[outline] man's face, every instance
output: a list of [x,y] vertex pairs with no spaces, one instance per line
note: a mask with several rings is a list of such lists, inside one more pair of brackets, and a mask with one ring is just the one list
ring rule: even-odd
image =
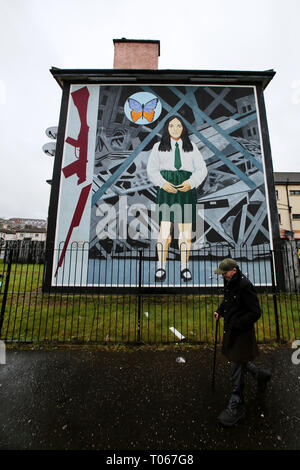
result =
[[231,279],[237,271],[236,267],[231,270],[226,272],[227,273],[222,274],[223,278],[228,281],[232,280]]

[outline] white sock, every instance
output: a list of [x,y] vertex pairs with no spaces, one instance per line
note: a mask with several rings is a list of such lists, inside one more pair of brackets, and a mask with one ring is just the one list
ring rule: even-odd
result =
[[185,262],[181,262],[181,270],[188,269],[189,269],[189,265],[187,261],[187,263]]
[[158,261],[157,265],[157,269],[164,269],[165,271],[166,262],[167,261]]

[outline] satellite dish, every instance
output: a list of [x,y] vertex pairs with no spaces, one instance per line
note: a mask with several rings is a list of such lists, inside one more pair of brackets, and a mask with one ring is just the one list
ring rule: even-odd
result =
[[50,156],[55,156],[56,146],[56,142],[49,142],[45,144],[44,144],[42,148],[45,154],[46,154]]
[[58,128],[57,126],[53,126],[48,128],[47,128],[45,132],[46,132],[47,137],[52,138],[50,139],[55,139],[57,138]]

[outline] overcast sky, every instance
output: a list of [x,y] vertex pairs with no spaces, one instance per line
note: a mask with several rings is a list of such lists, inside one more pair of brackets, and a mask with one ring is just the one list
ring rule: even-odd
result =
[[299,133],[300,97],[299,30],[300,0],[253,0],[249,2],[238,0],[153,0],[146,2],[133,0],[0,0],[0,36],[1,52],[0,95],[0,124],[1,186],[0,217],[47,218],[50,187],[45,181],[52,178],[53,159],[42,152],[42,145],[49,140],[45,134],[46,127],[58,124],[61,96],[61,90],[49,71],[52,66],[63,68],[113,68],[113,38],[144,39],[156,39],[161,41],[160,69],[261,70],[274,69],[277,73],[265,91],[265,97],[274,171],[300,171]]

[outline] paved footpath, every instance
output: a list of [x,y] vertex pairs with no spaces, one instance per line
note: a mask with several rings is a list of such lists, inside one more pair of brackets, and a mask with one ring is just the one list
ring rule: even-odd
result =
[[[246,419],[229,430],[217,424],[216,417],[226,405],[230,395],[229,364],[219,351],[217,355],[217,369],[215,393],[211,392],[211,378],[213,351],[210,347],[189,348],[185,346],[177,349],[154,350],[150,349],[110,350],[102,348],[61,348],[46,350],[7,350],[5,364],[0,365],[0,390],[1,398],[0,421],[0,450],[43,450],[47,449],[108,450],[231,450],[237,449],[300,450],[300,365],[294,365],[291,359],[293,351],[289,345],[278,348],[261,348],[261,353],[256,363],[270,369],[274,376],[263,398],[257,396],[255,384],[252,377],[248,377],[245,397],[247,406]],[[183,357],[185,362],[176,362],[177,357]]]

